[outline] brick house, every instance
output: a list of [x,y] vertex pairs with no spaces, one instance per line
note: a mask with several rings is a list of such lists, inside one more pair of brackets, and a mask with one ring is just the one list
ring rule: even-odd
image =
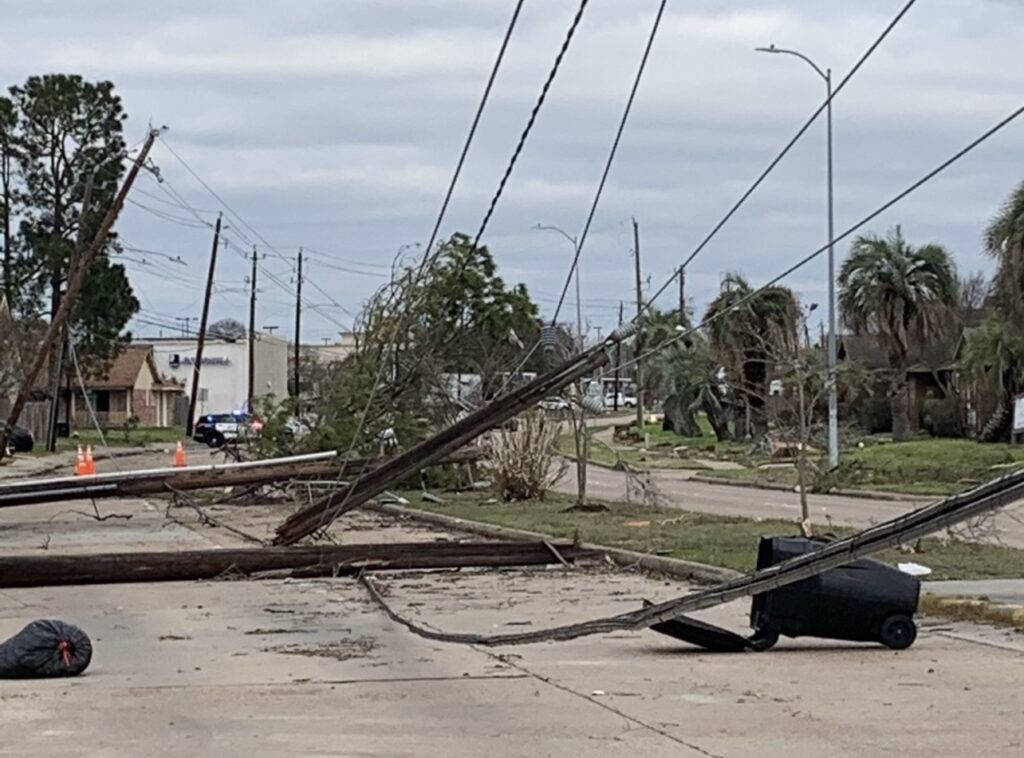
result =
[[[175,405],[184,395],[183,385],[159,374],[152,346],[147,344],[134,344],[127,347],[112,363],[105,375],[86,379],[85,389],[102,428],[124,426],[132,417],[137,417],[139,426],[150,427],[172,426],[176,422]],[[88,409],[79,392],[72,399],[72,415],[76,426],[93,426]]]

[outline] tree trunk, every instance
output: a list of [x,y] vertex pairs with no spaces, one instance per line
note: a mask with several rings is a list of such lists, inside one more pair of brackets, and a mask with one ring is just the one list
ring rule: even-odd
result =
[[895,442],[905,441],[910,438],[910,423],[909,390],[905,373],[899,372],[893,381],[891,396],[892,436]]
[[728,424],[728,415],[722,408],[714,406],[711,402],[705,402],[703,408],[710,424],[719,442],[724,442],[729,441],[730,436]]
[[735,442],[743,442],[747,440],[749,432],[750,410],[748,401],[745,398],[735,409],[734,438]]
[[699,437],[702,433],[687,398],[681,398],[678,392],[665,399],[663,427],[664,431],[673,431],[680,436],[691,437]]

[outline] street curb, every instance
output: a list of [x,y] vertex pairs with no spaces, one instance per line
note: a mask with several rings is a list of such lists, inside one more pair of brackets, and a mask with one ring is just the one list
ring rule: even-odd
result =
[[[834,489],[824,493],[814,492],[808,494],[839,496],[897,502],[923,503],[932,502],[940,497],[902,494],[882,491],[839,489]],[[691,481],[722,486],[729,486],[776,491],[795,492],[796,488],[790,485],[767,482],[763,483],[740,480],[734,480],[716,477],[703,474],[695,474],[688,479]]]
[[977,597],[955,596],[941,596],[927,591],[919,600],[919,612],[952,620],[987,623],[1024,631],[1024,606],[997,603]]
[[[651,555],[623,549],[585,543],[581,547],[602,552],[619,567],[638,568],[644,571],[665,575],[677,579],[705,584],[718,584],[741,576],[740,572],[700,563]],[[552,541],[558,539],[550,535],[529,531],[499,526],[391,504],[368,503],[361,508],[399,517],[404,517],[452,530],[466,532],[497,539],[538,540]]]

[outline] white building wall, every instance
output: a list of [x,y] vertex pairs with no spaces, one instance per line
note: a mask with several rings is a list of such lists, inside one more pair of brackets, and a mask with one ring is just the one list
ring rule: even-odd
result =
[[[197,416],[209,413],[224,413],[244,409],[248,392],[248,339],[236,340],[210,339],[204,344],[203,364],[200,376],[200,398],[197,404]],[[254,392],[257,400],[271,394],[282,400],[287,395],[288,345],[286,341],[269,334],[256,334]],[[141,339],[137,342],[152,344],[158,370],[163,374],[183,382],[187,393],[191,393],[197,341],[195,337]]]

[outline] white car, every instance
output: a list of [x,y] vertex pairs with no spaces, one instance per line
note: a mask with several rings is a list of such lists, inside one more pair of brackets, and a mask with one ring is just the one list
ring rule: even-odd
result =
[[[618,392],[617,395],[618,399],[617,408],[635,408],[637,405],[637,398],[631,393]],[[612,409],[616,407],[616,392],[605,396],[604,403],[606,409]]]
[[569,409],[569,404],[563,397],[549,397],[540,402],[540,407],[545,410],[554,411],[560,411]]

